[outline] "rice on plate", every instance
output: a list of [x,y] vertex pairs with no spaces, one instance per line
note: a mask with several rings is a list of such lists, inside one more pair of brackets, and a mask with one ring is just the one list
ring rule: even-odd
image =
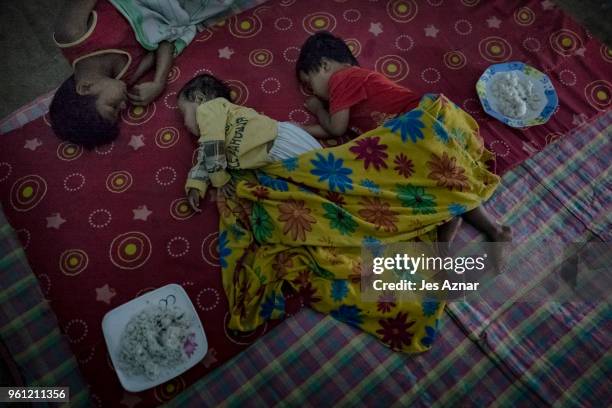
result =
[[493,78],[490,87],[491,93],[497,100],[497,107],[500,113],[513,118],[521,118],[531,114],[540,108],[541,98],[537,92],[535,92],[534,83],[526,76],[520,75],[513,71],[496,74]]
[[132,317],[122,333],[120,341],[119,359],[120,367],[127,373],[134,375],[143,375],[152,380],[157,378],[163,368],[171,368],[183,363],[186,359],[184,347],[190,336],[189,330],[193,320],[187,318],[187,313],[181,308],[174,306],[163,307],[159,306],[154,306],[143,310]]

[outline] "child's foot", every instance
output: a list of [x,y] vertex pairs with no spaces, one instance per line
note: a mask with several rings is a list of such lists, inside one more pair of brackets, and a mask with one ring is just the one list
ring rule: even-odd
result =
[[510,226],[504,225],[499,225],[499,229],[498,227],[495,232],[491,238],[493,238],[494,242],[512,242],[512,230]]
[[491,236],[491,238],[494,242],[500,244],[494,246],[492,257],[493,259],[494,267],[497,273],[500,273],[502,269],[507,253],[507,245],[503,245],[503,243],[508,243],[512,242],[512,230],[510,226],[500,225]]
[[438,236],[437,240],[440,242],[447,242],[449,243],[453,241],[461,225],[462,221],[462,217],[455,217],[443,224],[438,227]]
[[456,235],[461,225],[462,221],[462,217],[455,217],[443,224],[438,227],[437,248],[439,256],[444,257],[449,255],[451,243],[453,242]]

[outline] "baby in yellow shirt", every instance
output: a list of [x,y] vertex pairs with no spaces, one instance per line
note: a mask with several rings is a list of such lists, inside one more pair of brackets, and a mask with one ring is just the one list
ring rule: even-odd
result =
[[249,108],[232,104],[229,87],[212,75],[204,74],[191,79],[181,90],[178,96],[178,106],[184,118],[185,125],[191,133],[199,137],[198,143],[197,162],[190,171],[185,188],[190,206],[199,213],[199,200],[205,196],[209,182],[213,187],[220,188],[226,193],[231,190],[230,175],[227,170],[238,169],[253,169],[265,166],[268,163],[292,158],[309,151],[322,148],[319,142],[303,129],[289,122],[279,122]]

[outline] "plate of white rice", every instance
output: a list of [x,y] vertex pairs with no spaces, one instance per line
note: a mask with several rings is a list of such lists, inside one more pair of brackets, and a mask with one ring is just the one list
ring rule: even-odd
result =
[[483,72],[476,85],[476,89],[485,112],[506,124],[512,127],[522,128],[546,123],[554,113],[558,105],[558,96],[548,76],[536,69],[524,63],[517,61],[492,65]]
[[108,312],[103,318],[102,325],[105,340],[113,366],[122,385],[128,392],[139,392],[159,385],[185,372],[203,359],[207,352],[208,346],[205,333],[196,311],[185,290],[179,284],[169,284],[138,297]]

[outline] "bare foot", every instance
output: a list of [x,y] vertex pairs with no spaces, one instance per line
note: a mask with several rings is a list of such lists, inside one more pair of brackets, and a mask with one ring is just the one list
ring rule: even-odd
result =
[[501,245],[494,245],[493,253],[492,256],[494,264],[495,269],[497,273],[501,273],[507,253],[507,245],[503,245],[502,243],[508,243],[512,242],[512,230],[510,226],[500,225],[490,237],[494,242]]
[[439,256],[444,257],[449,255],[450,246],[454,239],[462,223],[462,217],[455,217],[443,224],[438,227],[437,248]]
[[456,235],[462,222],[462,217],[455,217],[446,222],[438,227],[438,236],[437,240],[440,242],[452,242]]

